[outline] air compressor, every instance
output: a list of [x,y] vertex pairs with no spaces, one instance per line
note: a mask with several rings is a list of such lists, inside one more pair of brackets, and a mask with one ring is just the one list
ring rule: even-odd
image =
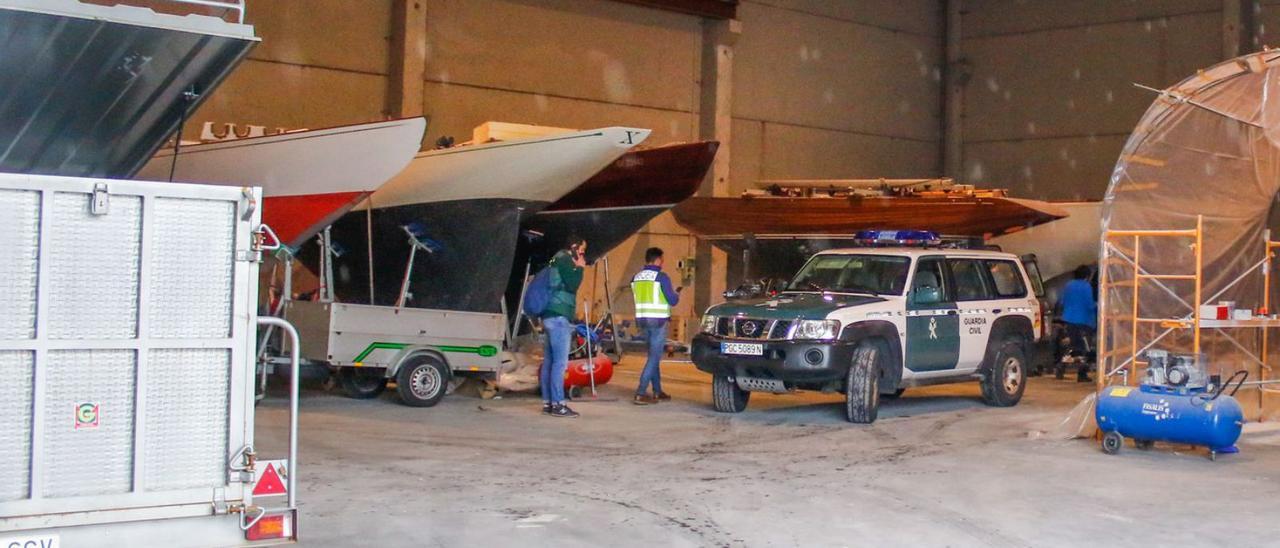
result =
[[[1245,421],[1242,408],[1233,396],[1247,378],[1247,371],[1237,371],[1221,384],[1207,375],[1200,356],[1172,354],[1162,350],[1147,351],[1148,365],[1146,376],[1140,386],[1107,386],[1098,396],[1096,410],[1097,425],[1103,434],[1102,449],[1106,454],[1118,454],[1125,438],[1131,438],[1138,449],[1149,449],[1157,441],[1208,447],[1210,459],[1216,459],[1217,453],[1233,453]],[[1224,393],[1233,383],[1236,388],[1229,394]]]

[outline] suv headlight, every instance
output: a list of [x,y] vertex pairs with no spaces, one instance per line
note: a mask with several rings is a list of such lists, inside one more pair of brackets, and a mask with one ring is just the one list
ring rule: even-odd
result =
[[701,326],[701,332],[709,334],[715,334],[717,325],[717,317],[713,315],[708,314],[703,316],[702,315]]
[[832,340],[837,337],[840,329],[840,323],[836,320],[799,320],[794,327],[792,337],[794,339],[819,340]]

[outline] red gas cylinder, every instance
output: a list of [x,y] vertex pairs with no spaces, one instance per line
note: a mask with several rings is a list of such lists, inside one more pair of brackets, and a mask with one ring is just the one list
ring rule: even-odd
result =
[[[565,388],[591,386],[591,367],[586,358],[569,360],[565,375]],[[614,363],[604,354],[598,354],[594,361],[595,372],[594,370],[595,385],[599,386],[608,383],[612,376]]]

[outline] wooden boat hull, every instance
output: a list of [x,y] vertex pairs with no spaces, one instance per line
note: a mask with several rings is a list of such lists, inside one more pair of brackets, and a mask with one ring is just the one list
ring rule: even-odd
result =
[[525,222],[522,228],[542,234],[541,239],[522,241],[517,268],[522,271],[523,262],[530,259],[540,263],[546,261],[572,233],[588,240],[588,260],[593,261],[619,245],[655,217],[696,193],[714,159],[719,143],[714,141],[690,142],[630,151],[566,195]]
[[749,197],[737,198],[712,198],[694,197],[672,209],[677,221],[700,237],[708,239],[738,239],[746,235],[808,237],[850,236],[860,230],[882,228],[907,228],[936,231],[942,234],[981,236],[1002,234],[1067,216],[1065,212],[1045,202],[1004,198],[904,197],[824,198]]

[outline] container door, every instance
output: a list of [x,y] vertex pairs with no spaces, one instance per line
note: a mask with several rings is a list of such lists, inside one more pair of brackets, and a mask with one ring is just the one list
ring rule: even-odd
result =
[[0,288],[0,410],[7,419],[0,422],[0,531],[152,518],[210,515],[214,505],[244,499],[244,479],[228,470],[228,460],[251,440],[253,330],[257,264],[246,260],[260,197],[237,188],[0,174],[0,270],[7,281]]

